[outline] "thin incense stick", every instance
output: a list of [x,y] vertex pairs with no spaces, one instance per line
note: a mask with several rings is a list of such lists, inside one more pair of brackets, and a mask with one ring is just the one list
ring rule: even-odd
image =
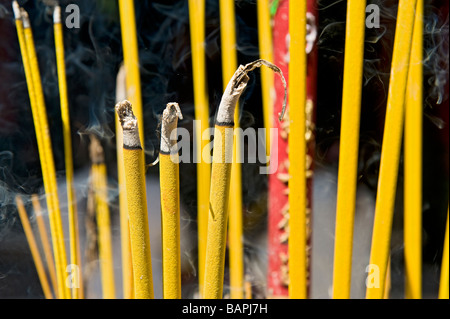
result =
[[38,63],[35,50],[33,36],[28,15],[24,10],[19,7],[17,2],[13,0],[13,7],[16,20],[16,25],[21,52],[30,98],[30,102],[33,116],[40,159],[49,216],[52,240],[56,266],[58,289],[58,297],[62,299],[71,297],[69,287],[65,283],[67,262],[66,257],[59,204],[55,169],[45,107],[45,103],[42,88]]
[[[242,299],[244,296],[244,267],[243,250],[242,193],[242,176],[241,165],[242,161],[241,146],[241,130],[235,130],[232,168],[231,169],[231,195],[229,208],[229,260],[230,282],[230,297],[233,299]],[[222,47],[222,63],[223,87],[226,88],[229,80],[233,75],[237,67],[236,34],[236,28],[234,4],[234,0],[220,0],[221,45]],[[239,107],[236,106],[234,116],[234,127],[239,129]]]
[[46,299],[53,299],[49,284],[45,270],[33,232],[22,200],[20,196],[16,196],[16,203],[19,215],[30,249],[33,259],[44,294]]
[[[125,176],[123,160],[123,140],[122,131],[117,114],[115,115],[116,125],[116,143],[117,157],[118,175],[119,197],[120,223],[122,266],[123,294],[124,299],[132,299],[134,296],[134,285],[132,263],[128,213],[125,183]],[[116,80],[116,103],[126,99],[126,74],[124,65],[121,65]]]
[[202,151],[210,141],[202,138],[203,132],[209,128],[209,118],[208,93],[206,77],[206,68],[204,43],[205,39],[205,0],[189,0],[190,31],[194,88],[195,117],[198,124],[194,129],[196,130],[196,154],[198,163],[197,168],[197,202],[198,207],[197,211],[198,235],[198,265],[199,293],[203,291],[204,270],[208,217],[211,169],[210,161],[204,161]]
[[116,104],[116,111],[123,129],[123,152],[125,172],[125,179],[127,191],[127,199],[128,211],[130,222],[130,236],[131,240],[133,269],[135,292],[135,298],[140,299],[154,298],[153,286],[150,244],[146,195],[146,188],[144,172],[144,158],[139,136],[138,122],[133,113],[131,104],[127,100]]
[[[258,0],[257,3],[258,31],[258,35],[260,58],[273,63],[273,54],[272,31],[270,23],[270,13],[269,6],[270,8],[269,0]],[[273,75],[268,69],[261,69],[261,83],[262,99],[264,118],[264,125],[266,129],[266,154],[270,155],[270,129],[273,125],[273,100],[274,80]]]
[[[233,159],[232,155],[233,149],[233,135],[235,112],[236,105],[249,80],[248,73],[256,68],[263,65],[267,66],[280,75],[284,84],[286,83],[281,71],[278,67],[264,60],[259,60],[239,67],[229,82],[220,102],[215,124],[215,131],[213,161],[211,176],[210,207],[209,210],[207,244],[205,264],[205,275],[203,297],[207,299],[222,299],[226,241],[228,215],[228,204],[230,188],[231,166]],[[283,108],[283,110],[286,104],[286,93]]]
[[447,212],[446,230],[445,231],[444,244],[442,257],[441,272],[439,290],[439,296],[438,294],[439,299],[449,299],[449,212]]
[[141,143],[141,146],[144,150],[144,120],[142,104],[142,98],[139,65],[139,53],[137,39],[136,22],[135,15],[134,0],[119,0],[119,8],[121,29],[124,64],[126,76],[126,85],[127,87],[126,98],[132,103],[134,112],[137,118],[139,126],[139,135]]
[[161,135],[160,156],[159,154],[160,172],[161,204],[162,238],[163,288],[163,295],[164,299],[181,299],[181,273],[180,250],[180,209],[179,186],[179,164],[178,152],[175,148],[177,140],[176,133],[178,118],[182,119],[181,111],[177,103],[168,103],[162,115]]
[[[132,103],[134,112],[136,115],[138,122],[139,135],[142,149],[145,149],[144,136],[144,120],[142,102],[141,84],[139,66],[139,50],[138,46],[134,2],[133,0],[119,0],[119,7],[121,30],[125,74],[126,92],[124,99],[128,99]],[[125,250],[127,243],[125,225],[126,221],[125,218],[128,214],[127,207],[127,196],[125,184],[125,176],[123,164],[123,143],[122,130],[120,127],[119,120],[116,114],[116,141],[117,145],[118,179],[118,183],[120,191],[119,200],[121,220],[123,256],[129,255]],[[129,266],[130,262],[129,257],[122,261],[127,264],[124,268],[124,298],[133,298],[133,286],[134,280],[131,275]],[[139,160],[145,163],[145,157],[144,152],[141,152],[142,159]],[[144,170],[140,173],[144,176]]]
[[306,130],[306,18],[306,1],[289,1],[289,10],[290,50],[289,77],[289,100],[290,106],[289,110],[290,120],[289,145],[289,206],[289,297],[297,299],[307,298],[307,264],[306,201],[306,140],[305,136]]
[[62,123],[63,127],[64,150],[66,174],[66,180],[68,207],[69,233],[70,243],[70,258],[71,264],[77,266],[77,271],[74,272],[75,280],[80,285],[73,285],[72,294],[74,299],[84,299],[83,287],[82,285],[83,281],[81,277],[81,263],[78,224],[78,218],[76,202],[76,197],[73,180],[73,165],[72,146],[70,122],[65,63],[64,44],[61,17],[61,8],[57,5],[54,10],[54,27],[55,47],[57,67]]
[[337,196],[335,240],[333,275],[333,298],[342,299],[350,299],[353,238],[357,177],[360,119],[363,66],[366,0],[348,0],[347,5],[347,15],[344,72],[340,146],[339,151],[339,162]]
[[107,172],[104,157],[103,149],[99,141],[95,136],[91,136],[90,155],[92,162],[92,175],[95,197],[96,215],[98,234],[98,244],[100,264],[101,277],[103,296],[104,299],[115,299],[115,287],[114,272],[110,215],[108,203],[107,180]]
[[417,0],[416,14],[415,18],[410,63],[408,77],[406,97],[404,139],[404,240],[405,244],[404,248],[405,266],[405,297],[409,299],[422,299],[422,142],[423,90],[422,86],[423,76],[422,66],[423,52],[423,0]]
[[[267,277],[267,298],[274,299],[272,298],[288,298],[288,242],[287,242],[289,227],[288,223],[289,211],[288,195],[289,191],[287,178],[289,165],[288,158],[288,147],[289,117],[287,113],[283,121],[277,121],[278,115],[281,105],[278,101],[282,98],[283,90],[279,81],[274,81],[275,91],[275,101],[273,106],[272,121],[274,127],[277,133],[271,141],[272,145],[277,145],[276,155],[278,162],[276,174],[268,174],[268,227],[267,231],[268,243],[267,248],[268,254]],[[285,44],[289,34],[288,23],[289,1],[281,1],[273,18],[273,23],[274,63],[280,66],[284,73],[288,75],[288,64],[285,62],[289,52],[289,47]]]
[[31,197],[33,207],[36,218],[39,234],[43,249],[52,286],[56,296],[58,295],[57,290],[58,289],[56,275],[56,271],[53,257],[51,249],[51,243],[50,243],[47,231],[43,217],[42,212],[41,206],[37,195],[33,194]]
[[392,227],[399,161],[403,129],[405,94],[410,56],[416,4],[416,0],[400,0],[399,4],[395,36],[387,105],[380,164],[380,169],[378,182],[375,215],[372,237],[370,264],[379,268],[379,285],[368,285],[366,291],[366,299],[382,299],[384,293]]

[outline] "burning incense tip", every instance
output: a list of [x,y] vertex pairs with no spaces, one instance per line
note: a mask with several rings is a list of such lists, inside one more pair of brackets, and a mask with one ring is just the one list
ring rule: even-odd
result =
[[166,105],[166,108],[163,113],[163,120],[165,121],[172,122],[178,118],[181,120],[183,120],[183,116],[182,115],[181,110],[178,103],[174,102],[171,102]]
[[119,120],[123,129],[123,142],[124,148],[133,149],[142,149],[139,137],[138,123],[137,119],[134,115],[130,101],[125,100],[116,104],[115,108],[118,115]]
[[14,14],[15,19],[21,19],[21,11],[19,5],[17,1],[13,1],[12,4],[12,6]]
[[177,128],[178,119],[183,119],[183,117],[178,103],[173,102],[167,104],[166,108],[163,113],[162,117],[161,136],[161,144],[160,151],[163,153],[170,154],[176,142],[176,139],[171,139],[171,134],[173,130]]
[[125,100],[116,104],[116,110],[118,114],[120,122],[124,130],[132,130],[136,128],[137,126],[137,120],[132,110],[132,106],[130,102],[126,100]]
[[279,117],[280,122],[283,119],[287,102],[287,86],[286,81],[280,68],[273,64],[263,59],[259,59],[244,66],[240,65],[228,85],[223,95],[217,118],[217,123],[228,124],[234,124],[234,109],[240,96],[246,87],[249,80],[248,73],[259,67],[263,66],[263,65],[280,75],[282,81],[284,86],[285,92],[282,110]]
[[53,18],[54,24],[61,23],[61,7],[57,5],[56,5],[54,9],[53,16]]

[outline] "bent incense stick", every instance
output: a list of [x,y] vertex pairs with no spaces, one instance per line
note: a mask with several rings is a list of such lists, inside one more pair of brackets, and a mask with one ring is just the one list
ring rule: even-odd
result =
[[69,286],[65,284],[67,263],[59,202],[55,168],[47,118],[38,62],[35,50],[33,36],[30,23],[27,12],[19,7],[17,2],[13,0],[13,6],[22,59],[24,64],[25,73],[30,97],[30,101],[35,128],[40,160],[41,165],[50,223],[51,233],[56,267],[58,287],[58,298],[65,299],[70,299],[71,297]]
[[337,197],[333,276],[333,298],[340,299],[350,299],[352,259],[353,238],[357,177],[359,142],[359,134],[361,103],[365,25],[365,0],[350,0],[347,4],[347,15],[343,91],[341,124]]
[[29,245],[33,260],[35,264],[39,279],[46,299],[53,299],[48,280],[45,270],[33,232],[22,200],[20,196],[16,196],[16,203],[20,219]]
[[159,154],[160,176],[161,208],[162,240],[163,286],[163,295],[164,299],[181,299],[181,273],[180,250],[180,208],[179,185],[179,165],[178,150],[175,149],[176,143],[176,134],[178,119],[182,119],[181,111],[177,103],[168,103],[162,115],[161,135],[160,156]]
[[380,163],[380,169],[378,181],[374,223],[372,237],[370,264],[379,268],[379,284],[368,285],[366,291],[366,299],[382,299],[384,293],[391,238],[392,225],[397,184],[397,180],[403,129],[405,96],[408,71],[408,65],[410,60],[411,46],[416,6],[416,0],[400,0],[398,10],[389,87]]
[[55,47],[57,67],[59,91],[64,143],[64,151],[66,175],[66,182],[68,206],[69,233],[70,243],[70,260],[72,265],[76,265],[77,269],[74,273],[74,280],[80,285],[73,285],[72,294],[74,299],[83,299],[83,279],[78,277],[82,274],[81,267],[81,263],[78,224],[78,218],[76,201],[76,197],[73,180],[73,165],[72,146],[70,122],[67,86],[63,35],[61,19],[61,8],[57,5],[54,10],[54,29]]
[[133,113],[130,101],[123,101],[116,104],[116,111],[123,129],[123,154],[125,173],[125,183],[127,191],[127,202],[130,226],[130,234],[132,254],[133,273],[136,299],[149,299],[154,297],[151,259],[151,253],[149,233],[148,218],[146,195],[146,188],[144,172],[145,163],[139,135],[138,123],[136,118]]
[[[276,66],[264,60],[258,60],[243,66],[239,67],[229,82],[220,102],[215,124],[215,131],[213,161],[211,177],[210,205],[208,223],[208,229],[205,268],[205,275],[203,297],[207,299],[218,299],[222,298],[223,290],[223,283],[225,260],[226,237],[228,217],[228,203],[230,187],[230,182],[233,146],[233,135],[235,107],[249,80],[248,73],[258,67],[263,65],[267,66],[280,75],[284,84],[285,81],[281,70]],[[284,116],[282,111],[280,117]],[[284,111],[285,105],[282,106]]]

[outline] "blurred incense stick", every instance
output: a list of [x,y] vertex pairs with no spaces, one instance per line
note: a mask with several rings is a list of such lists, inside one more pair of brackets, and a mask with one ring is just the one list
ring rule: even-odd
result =
[[210,161],[204,161],[202,152],[210,141],[209,138],[203,139],[203,132],[209,128],[209,113],[207,79],[204,41],[205,43],[205,0],[189,0],[189,14],[193,73],[194,89],[195,118],[197,122],[195,129],[197,139],[194,141],[197,151],[196,155],[198,163],[197,168],[197,203],[198,207],[197,212],[198,234],[198,265],[199,293],[201,294],[203,290],[204,270],[208,218],[209,202],[211,167]]
[[108,203],[108,193],[107,172],[104,157],[103,149],[99,140],[92,134],[90,137],[91,142],[90,147],[90,155],[92,163],[92,176],[95,199],[96,214],[98,237],[98,245],[103,296],[106,299],[115,299],[115,286],[114,269],[112,245],[112,240],[110,214]]
[[181,299],[181,278],[180,233],[180,207],[179,174],[179,165],[178,150],[175,149],[176,143],[176,139],[172,139],[176,134],[178,119],[182,119],[181,111],[177,103],[168,103],[163,113],[161,123],[161,142],[159,158],[160,174],[161,208],[163,273],[163,295],[164,299]]
[[16,20],[16,25],[22,58],[24,66],[35,128],[40,160],[48,208],[52,240],[56,267],[58,287],[58,297],[62,299],[71,299],[69,287],[65,283],[67,262],[59,203],[56,176],[55,168],[46,110],[38,62],[35,49],[33,36],[30,23],[27,12],[20,7],[16,1],[13,1],[13,7]]

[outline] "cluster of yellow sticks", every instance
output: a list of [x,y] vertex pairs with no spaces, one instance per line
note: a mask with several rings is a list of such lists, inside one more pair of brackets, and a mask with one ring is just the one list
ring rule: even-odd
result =
[[[381,279],[379,285],[367,285],[366,298],[379,299],[389,296],[389,284],[390,244],[398,171],[400,160],[402,138],[404,133],[405,175],[404,226],[406,282],[406,298],[422,298],[422,256],[421,251],[422,215],[422,113],[423,109],[422,92],[423,0],[400,0],[398,11],[392,61],[378,184],[370,261],[370,265],[376,265]],[[362,79],[366,1],[348,0],[347,15],[341,131],[336,223],[333,290],[333,298],[349,298],[351,273],[353,232],[356,192],[359,131]],[[448,254],[444,252],[439,296],[448,298]],[[448,245],[448,232],[446,234],[444,246]]]
[[[194,89],[195,117],[202,124],[197,127],[197,158],[201,159],[197,171],[198,209],[199,293],[201,298],[222,298],[227,236],[229,240],[230,298],[251,297],[251,292],[245,293],[248,284],[244,282],[242,207],[242,192],[239,137],[233,131],[239,124],[238,101],[248,82],[248,72],[263,64],[280,73],[279,69],[272,64],[272,48],[268,0],[257,0],[261,59],[244,66],[237,66],[234,0],[219,0],[220,8],[224,96],[218,110],[215,125],[214,154],[211,165],[203,161],[202,150],[206,142],[201,133],[209,126],[209,115],[204,44],[205,34],[205,0],[189,0]],[[389,292],[389,249],[402,138],[404,134],[405,172],[405,242],[406,298],[421,298],[421,222],[422,77],[423,0],[400,0],[399,4],[386,114],[370,261],[379,268],[381,281],[379,286],[367,286],[366,298],[384,298]],[[40,74],[30,22],[27,13],[13,0],[16,26],[30,99],[40,158],[53,246],[48,240],[37,195],[32,198],[51,284],[48,279],[21,196],[16,198],[18,210],[46,298],[84,298],[76,202],[73,180],[72,149],[60,6],[56,6],[54,12],[54,33],[64,139],[70,248],[70,263],[78,268],[72,274],[72,285],[67,285],[67,263],[54,162]],[[154,294],[147,209],[142,103],[135,15],[133,0],[118,0],[124,53],[123,80],[126,88],[116,106],[116,124],[123,286],[123,298],[153,298]],[[337,204],[333,290],[333,298],[349,298],[356,190],[366,2],[361,0],[348,0]],[[306,0],[289,2],[290,56],[290,136],[290,172],[289,297],[294,298],[308,298],[306,239],[306,142],[305,138],[306,74]],[[169,103],[162,114],[160,165],[163,265],[163,298],[181,298],[179,172],[176,147],[170,136],[182,116],[178,103]],[[91,144],[91,157],[93,161],[91,175],[96,202],[103,298],[115,298],[115,293],[107,187],[107,174],[100,142],[93,137]],[[264,121],[267,129],[272,125],[272,108],[270,94],[274,79],[264,70],[262,74]],[[448,299],[448,213],[447,218],[439,297]],[[271,143],[267,137],[267,151]]]

